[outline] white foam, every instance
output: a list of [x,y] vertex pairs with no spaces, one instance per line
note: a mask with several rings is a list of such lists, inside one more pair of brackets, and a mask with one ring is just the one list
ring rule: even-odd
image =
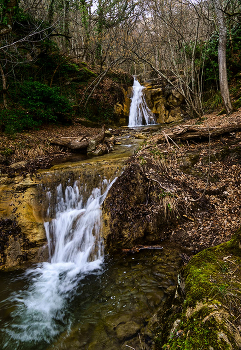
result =
[[[48,342],[61,331],[61,324],[66,327],[65,312],[65,305],[68,300],[73,294],[79,282],[86,274],[94,271],[100,269],[103,262],[104,256],[103,244],[101,236],[101,206],[107,194],[110,187],[114,181],[110,184],[105,180],[101,187],[106,187],[103,195],[100,188],[94,188],[85,205],[76,182],[73,187],[67,186],[65,192],[60,184],[57,188],[57,203],[55,209],[55,218],[45,223],[45,229],[51,255],[50,262],[46,262],[26,271],[26,276],[31,280],[30,285],[27,290],[13,294],[9,299],[17,306],[11,315],[15,322],[6,331],[10,337],[20,342],[25,342],[29,341],[36,343],[41,340]],[[46,197],[50,200],[52,196],[49,192]]]
[[144,86],[141,85],[138,80],[134,77],[133,90],[133,95],[130,108],[129,119],[129,127],[142,126],[144,122],[147,125],[156,124],[154,116],[151,111],[148,107],[145,100],[143,93]]

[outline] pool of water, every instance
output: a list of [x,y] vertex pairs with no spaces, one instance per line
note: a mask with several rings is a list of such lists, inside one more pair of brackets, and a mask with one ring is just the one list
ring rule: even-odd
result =
[[[27,319],[23,303],[18,301],[30,290],[34,282],[32,275],[23,271],[7,272],[0,272],[0,279],[1,299],[0,306],[0,339],[1,349],[11,350],[16,349],[36,349],[40,350],[51,349],[92,349],[96,350],[103,349],[125,349],[132,347],[136,349],[153,349],[153,331],[152,327],[154,315],[162,306],[169,294],[174,292],[177,280],[177,273],[181,263],[180,252],[177,247],[166,244],[162,250],[143,250],[138,253],[112,257],[106,256],[101,267],[89,273],[81,273],[76,284],[65,299],[61,309],[56,314],[56,318],[51,320],[52,324],[48,326],[49,320],[38,322],[38,329],[34,328],[35,317]],[[46,300],[46,308],[48,308],[48,300]],[[40,263],[35,268],[41,267]]]

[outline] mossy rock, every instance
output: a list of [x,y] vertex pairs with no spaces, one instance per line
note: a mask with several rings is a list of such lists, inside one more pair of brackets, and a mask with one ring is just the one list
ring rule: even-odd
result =
[[241,228],[229,242],[224,243],[216,247],[207,249],[194,256],[183,271],[183,275],[185,282],[185,295],[182,300],[182,306],[179,314],[175,314],[179,300],[173,300],[171,308],[165,313],[167,327],[162,327],[157,337],[157,346],[161,349],[168,349],[172,350],[181,349],[185,350],[192,349],[241,349],[240,323],[241,325],[240,309],[241,287]]

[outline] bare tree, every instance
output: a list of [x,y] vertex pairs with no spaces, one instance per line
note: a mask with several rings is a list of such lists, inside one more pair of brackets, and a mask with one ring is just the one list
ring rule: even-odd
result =
[[218,56],[219,70],[219,77],[220,89],[224,104],[226,110],[229,115],[232,112],[233,108],[231,102],[229,91],[228,82],[227,71],[226,56],[227,34],[227,30],[223,11],[220,0],[213,0],[213,2],[217,19],[219,34]]

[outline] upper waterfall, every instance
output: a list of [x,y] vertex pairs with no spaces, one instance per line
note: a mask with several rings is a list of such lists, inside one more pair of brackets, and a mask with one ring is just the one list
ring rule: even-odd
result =
[[151,111],[147,106],[143,92],[144,86],[141,85],[138,80],[134,77],[133,92],[132,102],[131,103],[129,117],[129,127],[146,125],[155,124],[156,124],[154,117]]

